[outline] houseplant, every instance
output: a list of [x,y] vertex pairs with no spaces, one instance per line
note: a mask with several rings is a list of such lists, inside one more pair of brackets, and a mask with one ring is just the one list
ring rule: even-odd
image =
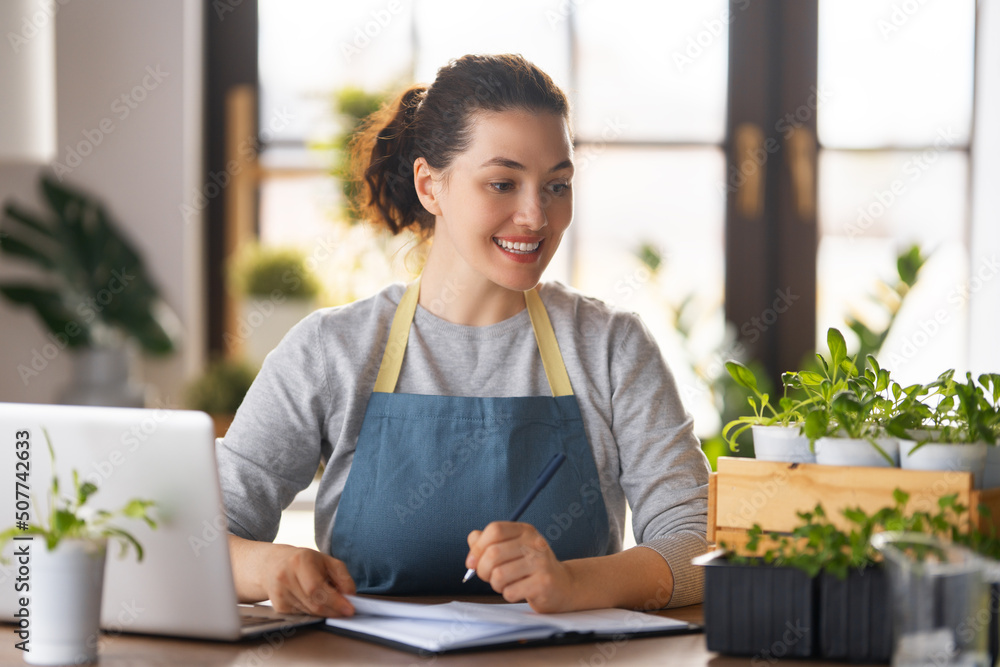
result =
[[976,382],[968,372],[964,383],[955,379],[953,370],[948,370],[922,388],[920,404],[913,406],[918,428],[911,429],[906,439],[901,442],[902,467],[915,469],[952,470],[975,473],[975,487],[1000,485],[995,466],[991,466],[989,483],[984,485],[984,474],[989,451],[995,449],[1000,413],[998,409],[998,396],[1000,392],[1000,374],[981,374]]
[[737,385],[752,393],[747,399],[754,414],[741,416],[727,423],[722,432],[728,446],[734,451],[738,450],[738,437],[748,429],[752,429],[755,457],[759,459],[795,462],[815,462],[815,456],[808,438],[803,435],[803,412],[814,399],[796,400],[787,395],[788,384],[783,382],[786,394],[779,400],[777,409],[771,404],[769,395],[759,390],[756,376],[750,368],[738,361],[730,360],[725,365],[727,371]]
[[915,416],[903,407],[913,403],[918,386],[905,389],[890,378],[888,370],[881,368],[874,357],[869,354],[866,367],[859,371],[856,360],[847,357],[845,340],[839,330],[832,328],[827,333],[829,360],[817,353],[820,371],[801,370],[790,374],[789,384],[800,389],[811,399],[805,414],[803,431],[815,447],[818,463],[837,465],[898,466],[898,436],[905,433],[905,427],[914,424]]
[[[0,252],[41,270],[40,279],[13,279],[0,283],[0,294],[12,302],[32,308],[48,330],[48,348],[72,350],[75,360],[75,382],[63,397],[64,402],[135,406],[143,404],[143,391],[129,384],[128,344],[136,345],[147,354],[164,356],[174,351],[180,327],[177,318],[163,301],[137,250],[123,235],[107,208],[91,195],[62,184],[44,173],[39,184],[49,211],[40,214],[31,212],[12,201],[5,205],[0,223]],[[41,371],[35,366],[22,365],[18,370],[25,382]]]
[[320,290],[320,283],[312,271],[304,253],[296,248],[251,244],[242,249],[230,264],[230,284],[244,297],[241,322],[235,336],[227,332],[224,337],[230,350],[242,348],[248,360],[259,366],[267,355],[280,341],[289,329],[314,310]]
[[[123,556],[133,547],[140,562],[143,556],[142,546],[131,533],[112,522],[118,517],[143,521],[152,528],[157,527],[151,513],[153,502],[134,498],[117,511],[97,510],[87,506],[88,500],[99,491],[91,481],[81,483],[77,470],[73,471],[71,492],[67,493],[55,471],[55,455],[48,433],[43,430],[54,472],[48,492],[47,518],[39,523],[29,522],[29,511],[17,512],[17,525],[0,533],[0,549],[10,541],[33,536],[30,547],[21,544],[17,553],[20,560],[26,556],[30,565],[30,589],[21,591],[31,597],[18,600],[23,607],[30,603],[30,644],[24,639],[25,661],[34,664],[49,665],[92,662],[96,659],[106,547],[109,540],[119,542]],[[22,449],[16,442],[18,460],[28,460],[28,441]]]

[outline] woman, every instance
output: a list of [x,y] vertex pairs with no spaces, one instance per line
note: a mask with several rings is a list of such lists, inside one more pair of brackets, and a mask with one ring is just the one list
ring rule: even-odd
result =
[[[330,616],[353,613],[345,593],[476,593],[494,590],[509,601],[525,600],[542,613],[604,607],[655,608],[700,602],[701,582],[689,559],[705,550],[707,467],[673,381],[652,338],[638,319],[556,283],[537,285],[573,216],[573,153],[566,98],[546,74],[518,56],[465,56],[440,69],[432,87],[412,87],[373,120],[354,145],[365,217],[395,233],[408,228],[433,237],[421,278],[408,287],[393,285],[367,300],[314,313],[295,327],[266,361],[218,452],[237,589],[242,600],[271,599],[276,609]],[[321,461],[326,463],[316,502],[317,551],[273,544],[282,508],[312,480]],[[557,451],[568,459],[518,522],[503,522]],[[621,551],[626,500],[631,506],[638,547]],[[479,578],[461,583],[466,567],[475,569]]]

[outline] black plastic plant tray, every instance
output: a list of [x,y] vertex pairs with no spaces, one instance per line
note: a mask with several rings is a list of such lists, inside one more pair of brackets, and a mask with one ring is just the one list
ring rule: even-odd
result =
[[808,657],[814,654],[815,633],[816,582],[805,573],[794,568],[729,563],[723,556],[705,563],[705,593],[703,606],[708,650],[726,654],[755,656],[768,661],[788,656]]

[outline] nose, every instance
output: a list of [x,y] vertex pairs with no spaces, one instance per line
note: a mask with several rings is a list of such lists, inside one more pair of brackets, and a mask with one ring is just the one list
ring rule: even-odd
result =
[[512,218],[514,223],[535,231],[540,230],[548,224],[545,210],[549,202],[549,195],[542,190],[541,192],[526,192],[519,198],[517,210]]

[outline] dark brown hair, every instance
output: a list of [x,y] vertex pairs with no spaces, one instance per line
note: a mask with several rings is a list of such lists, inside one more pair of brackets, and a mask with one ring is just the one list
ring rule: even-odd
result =
[[378,226],[384,225],[394,234],[415,226],[415,231],[426,236],[433,230],[434,218],[419,202],[413,181],[413,162],[421,156],[436,170],[444,170],[467,148],[471,138],[472,115],[477,112],[518,110],[553,113],[568,119],[569,105],[565,95],[548,75],[519,55],[501,55],[467,55],[451,61],[439,70],[432,86],[412,86],[367,119],[351,143],[351,176],[359,184],[357,200],[354,204],[359,216]]

